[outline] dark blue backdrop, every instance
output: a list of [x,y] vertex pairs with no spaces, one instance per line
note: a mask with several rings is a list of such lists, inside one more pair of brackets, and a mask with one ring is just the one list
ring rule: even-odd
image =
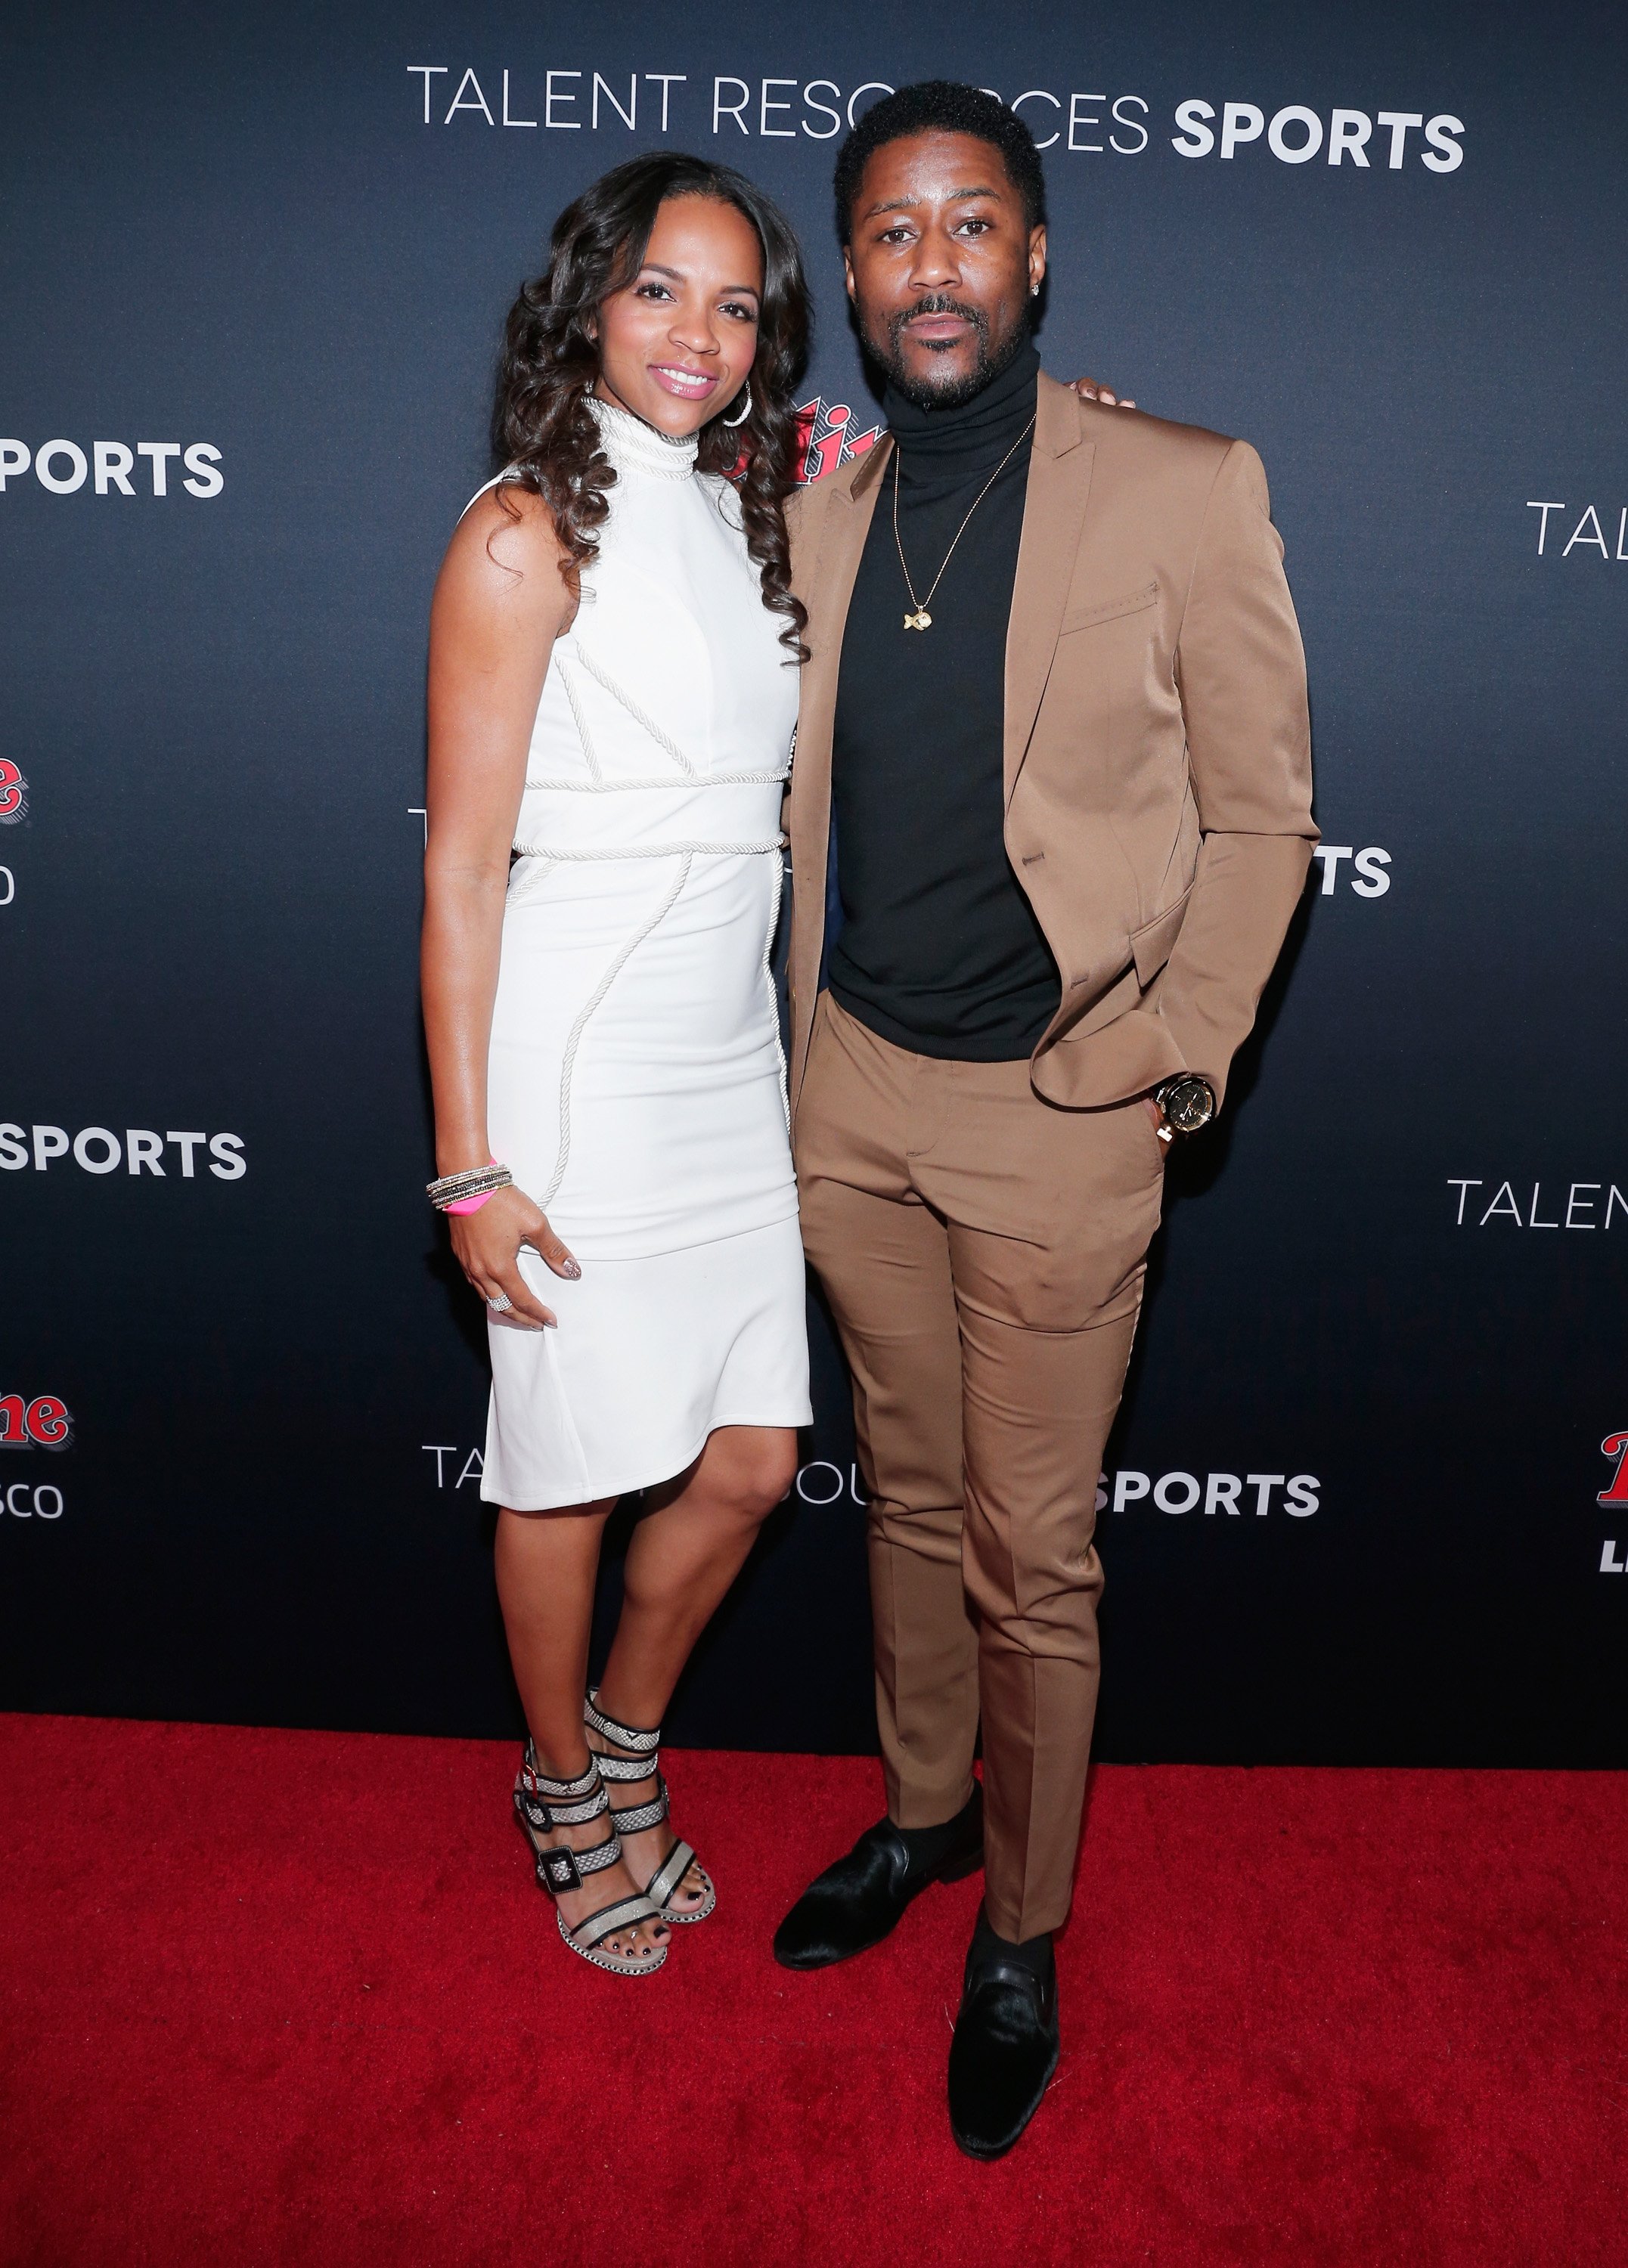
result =
[[[1248,435],[1264,454],[1311,662],[1322,858],[1217,1138],[1181,1159],[1104,1500],[1106,1756],[1599,1764],[1628,1756],[1628,1484],[1610,1500],[1628,1411],[1621,1322],[1628,1212],[1621,880],[1628,479],[1623,441],[1625,41],[1615,11],[1241,4],[998,17],[956,2],[888,32],[851,0],[799,18],[752,10],[240,5],[32,9],[2,33],[7,351],[0,405],[0,931],[6,1012],[0,1057],[0,1705],[471,1732],[515,1725],[475,1478],[485,1390],[477,1314],[442,1257],[421,1191],[431,1156],[415,1003],[425,606],[446,534],[479,480],[498,326],[559,205],[596,171],[659,140],[731,157],[785,202],[810,253],[821,323],[806,395],[873,419],[844,314],[828,199],[836,122],[877,83],[962,75],[1024,104],[1047,148],[1054,272],[1042,349],[1053,373],[1097,372],[1162,413]],[[689,1742],[845,1748],[871,1741],[861,1526],[840,1369],[818,1326],[819,1415],[799,1484],[693,1668],[674,1726]]]

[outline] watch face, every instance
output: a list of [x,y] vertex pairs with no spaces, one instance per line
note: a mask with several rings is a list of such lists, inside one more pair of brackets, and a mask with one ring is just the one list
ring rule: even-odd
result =
[[1161,1106],[1169,1123],[1178,1132],[1191,1133],[1207,1125],[1215,1112],[1214,1093],[1205,1079],[1194,1076],[1174,1079],[1161,1092]]

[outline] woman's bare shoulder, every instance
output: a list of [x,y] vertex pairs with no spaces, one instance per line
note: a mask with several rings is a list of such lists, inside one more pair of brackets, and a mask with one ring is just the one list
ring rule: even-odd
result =
[[557,629],[575,613],[575,603],[563,571],[569,557],[548,505],[541,495],[511,481],[476,497],[453,531],[441,571],[437,593],[464,604],[497,603],[505,611],[549,618]]

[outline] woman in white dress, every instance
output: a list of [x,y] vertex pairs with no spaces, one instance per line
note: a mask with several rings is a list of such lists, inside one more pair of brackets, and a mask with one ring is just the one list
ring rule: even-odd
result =
[[[605,1970],[649,1975],[665,1961],[671,1924],[704,1919],[716,1896],[689,1845],[674,1840],[657,1756],[660,1718],[691,1647],[795,1473],[796,1427],[809,1421],[803,1274],[770,957],[781,887],[780,807],[795,724],[802,609],[791,595],[783,505],[794,480],[794,384],[807,335],[807,298],[794,238],[768,200],[730,170],[663,151],[618,166],[561,216],[546,276],[525,287],[510,316],[496,424],[507,469],[468,508],[450,545],[432,606],[424,1002],[434,1092],[438,1181],[460,1264],[490,1308],[492,1389],[483,1494],[499,1504],[495,1564],[512,1660],[530,1733],[514,1800],[567,1944]],[[646,1507],[627,1553],[624,1607],[600,1687],[585,1693],[591,1608],[603,1527],[619,1496],[642,1489]]]

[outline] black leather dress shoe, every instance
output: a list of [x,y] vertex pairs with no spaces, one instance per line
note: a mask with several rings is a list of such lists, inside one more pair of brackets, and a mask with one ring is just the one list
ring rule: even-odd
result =
[[891,1932],[914,1898],[932,1882],[959,1880],[983,1864],[982,1789],[976,1787],[968,1803],[952,1820],[935,1829],[903,1830],[886,1819],[863,1834],[851,1852],[821,1874],[798,1901],[776,1932],[772,1950],[780,1964],[796,1970],[815,1970],[836,1963],[878,1944]]
[[983,2161],[998,2158],[1014,2146],[1040,2105],[1060,2055],[1057,1979],[1050,1935],[1016,1945],[997,1936],[981,1913],[967,1962],[961,2007],[950,2053],[948,2076],[949,2112],[954,2140],[963,2153]]

